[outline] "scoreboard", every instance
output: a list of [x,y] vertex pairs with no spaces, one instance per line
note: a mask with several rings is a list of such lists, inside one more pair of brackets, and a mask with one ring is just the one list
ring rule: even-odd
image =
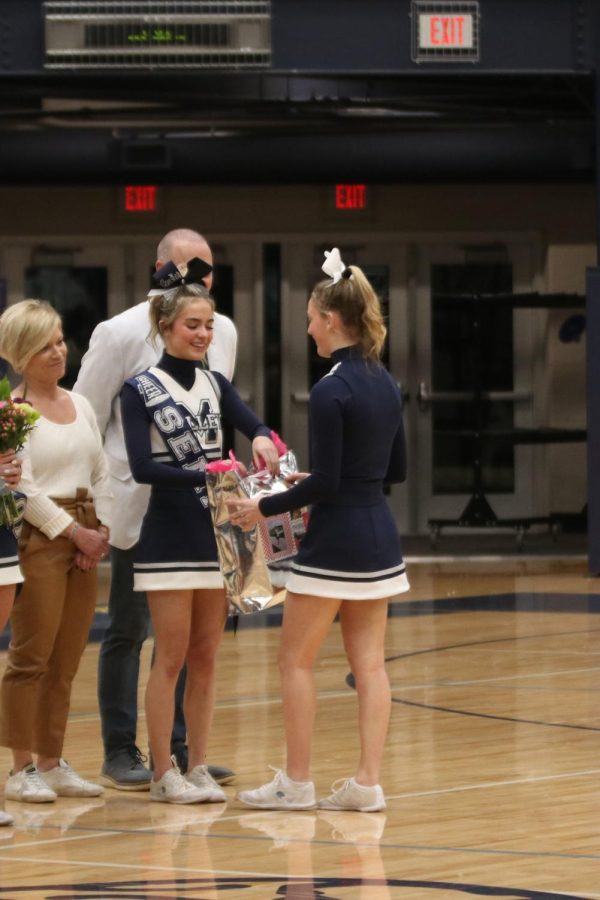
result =
[[159,69],[172,68],[265,67],[271,64],[271,0],[222,0],[216,3],[205,0],[179,0],[175,3],[162,0],[127,0],[47,0],[44,4],[45,52],[45,69],[73,69],[150,67]]

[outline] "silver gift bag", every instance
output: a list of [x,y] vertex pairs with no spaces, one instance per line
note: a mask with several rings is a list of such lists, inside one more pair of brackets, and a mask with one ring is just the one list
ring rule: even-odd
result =
[[273,605],[274,596],[258,527],[245,531],[229,522],[230,512],[227,502],[239,498],[245,498],[249,495],[244,489],[240,475],[234,468],[227,471],[211,471],[207,467],[206,476],[207,490],[221,569],[229,602],[240,612],[245,614],[263,611]]

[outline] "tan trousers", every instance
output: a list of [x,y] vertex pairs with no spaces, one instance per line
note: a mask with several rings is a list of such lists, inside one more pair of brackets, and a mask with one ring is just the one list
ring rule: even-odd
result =
[[[76,547],[68,538],[59,536],[52,540],[25,521],[19,540],[20,562],[25,581],[16,599],[11,616],[11,637],[7,665],[0,688],[0,744],[15,750],[23,750],[49,757],[61,757],[70,703],[71,689],[88,636],[96,605],[97,569],[85,573],[75,567]],[[53,498],[83,526],[96,529],[98,524],[91,498],[87,497],[85,489],[77,489],[77,498]]]

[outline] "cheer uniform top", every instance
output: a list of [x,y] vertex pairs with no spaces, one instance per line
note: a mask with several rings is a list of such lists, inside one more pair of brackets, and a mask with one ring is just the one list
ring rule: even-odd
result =
[[383,493],[383,482],[402,482],[406,476],[406,458],[400,390],[382,364],[364,359],[356,347],[346,347],[333,352],[334,367],[311,389],[309,409],[311,433],[312,473],[285,492],[263,498],[259,503],[261,514],[269,516],[312,504],[307,530],[292,568],[286,589],[295,593],[349,600],[381,599],[409,589],[397,529]]
[[127,453],[132,474],[136,481],[152,485],[150,501],[143,521],[134,564],[134,587],[135,591],[223,587],[223,580],[219,567],[216,543],[207,499],[204,469],[208,461],[221,458],[222,442],[221,416],[251,440],[258,435],[269,435],[270,431],[243,402],[229,381],[218,372],[207,372],[194,361],[179,359],[164,353],[157,365],[126,381],[121,393],[122,416]]

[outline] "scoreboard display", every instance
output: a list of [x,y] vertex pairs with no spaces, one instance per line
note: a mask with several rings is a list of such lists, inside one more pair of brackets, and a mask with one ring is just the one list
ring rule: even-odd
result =
[[139,0],[135,2],[120,0],[47,0],[44,5],[45,49],[45,68],[94,69],[143,67],[172,68],[267,67],[271,62],[271,0],[222,0],[215,2],[204,0],[190,0],[174,3],[163,0]]

